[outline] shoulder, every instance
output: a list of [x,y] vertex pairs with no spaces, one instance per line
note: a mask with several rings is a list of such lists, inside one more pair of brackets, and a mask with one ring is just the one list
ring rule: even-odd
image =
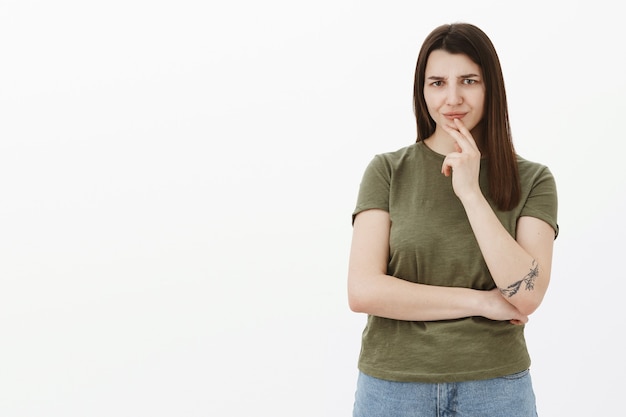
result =
[[390,161],[396,161],[404,159],[408,157],[413,157],[420,148],[419,143],[413,143],[413,144],[400,148],[396,150],[378,154],[375,157]]
[[399,166],[408,161],[415,160],[417,156],[421,151],[422,146],[418,143],[414,143],[410,145],[400,148],[396,150],[377,154],[374,156],[370,164],[380,167],[394,168]]
[[526,216],[535,217],[551,225],[555,232],[555,239],[559,232],[559,226],[557,221],[558,207],[558,194],[555,180],[550,170],[546,165],[527,160],[518,156],[518,163],[522,192],[521,211],[520,216]]
[[522,182],[533,182],[540,179],[547,179],[554,180],[552,173],[547,165],[534,161],[526,159],[519,155],[517,155],[517,159],[518,167],[520,178]]

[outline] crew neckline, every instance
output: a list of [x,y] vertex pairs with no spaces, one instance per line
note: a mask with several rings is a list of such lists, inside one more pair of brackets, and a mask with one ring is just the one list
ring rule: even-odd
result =
[[416,142],[416,143],[424,148],[428,153],[437,157],[442,160],[445,159],[446,155],[438,153],[432,149],[422,140],[423,141]]
[[[442,154],[439,153],[432,149],[422,140],[417,142],[416,141],[416,145],[420,146],[425,149],[427,153],[433,156],[434,156],[441,161],[443,161],[446,157],[446,155]],[[487,158],[483,157],[481,157],[480,161],[482,166],[482,164],[486,163]]]

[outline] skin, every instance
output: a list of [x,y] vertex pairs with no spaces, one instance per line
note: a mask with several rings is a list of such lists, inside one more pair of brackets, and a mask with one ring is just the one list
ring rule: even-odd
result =
[[480,67],[463,54],[450,54],[444,51],[432,51],[427,63],[424,96],[430,114],[437,124],[432,136],[423,142],[433,150],[446,156],[441,168],[441,175],[452,176],[452,188],[463,205],[484,258],[497,286],[495,290],[485,291],[466,288],[434,286],[409,282],[386,274],[389,255],[389,238],[391,226],[389,213],[377,209],[367,210],[358,214],[354,222],[348,272],[348,299],[352,311],[400,320],[421,321],[441,320],[477,316],[519,324],[524,324],[541,303],[549,284],[555,231],[544,221],[531,217],[522,217],[518,220],[516,236],[514,240],[499,221],[479,188],[480,153],[475,138],[480,139],[485,91]]

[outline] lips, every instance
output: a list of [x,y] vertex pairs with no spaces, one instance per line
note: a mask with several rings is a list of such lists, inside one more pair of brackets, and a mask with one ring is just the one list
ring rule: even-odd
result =
[[452,120],[453,119],[460,119],[464,117],[467,113],[461,113],[456,112],[452,113],[444,113],[444,117],[445,117]]

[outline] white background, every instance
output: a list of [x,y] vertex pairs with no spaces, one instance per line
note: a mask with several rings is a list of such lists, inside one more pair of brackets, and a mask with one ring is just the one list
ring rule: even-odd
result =
[[77,416],[351,416],[360,335],[365,317],[347,309],[345,282],[351,230],[350,219],[362,171],[373,155],[411,144],[416,134],[411,104],[413,70],[420,45],[430,30],[443,23],[466,20],[486,30],[499,52],[505,76],[515,143],[519,154],[550,166],[559,186],[561,234],[556,242],[552,285],[542,307],[531,318],[527,331],[540,416],[616,416],[621,410],[626,347],[623,339],[625,171],[623,122],[626,91],[623,18],[617,2],[381,1],[153,1],[129,0],[85,1],[1,0],[0,5],[0,417]]

